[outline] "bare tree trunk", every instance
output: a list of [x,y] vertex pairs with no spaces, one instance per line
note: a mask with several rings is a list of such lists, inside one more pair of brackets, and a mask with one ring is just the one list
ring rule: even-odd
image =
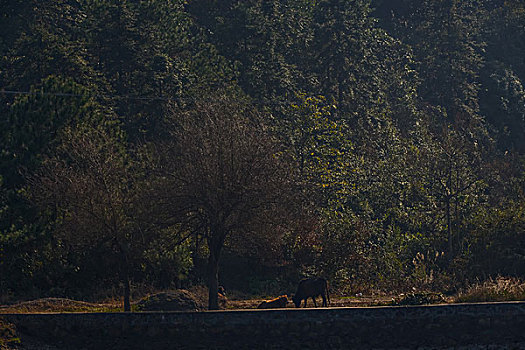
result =
[[210,229],[211,236],[207,239],[209,251],[208,264],[208,269],[207,274],[209,294],[208,303],[208,310],[219,310],[218,299],[218,280],[219,262],[221,250],[226,236],[227,235],[223,234],[224,230],[218,229],[216,224],[215,227]]
[[452,185],[452,165],[449,165],[448,174],[447,184],[446,205],[446,211],[447,229],[449,256],[449,260],[452,260],[453,256],[453,249],[454,249],[452,237],[453,234],[452,229],[451,211],[452,189],[451,191]]
[[451,224],[452,226],[451,213],[451,200],[450,196],[447,195],[446,200],[446,212],[447,230],[448,250],[449,250],[448,255],[449,253],[449,259],[452,259],[453,255],[453,248],[452,233],[452,229]]
[[124,312],[129,312],[131,311],[130,302],[130,282],[129,277],[127,271],[126,271],[123,283],[124,283]]
[[218,301],[218,276],[220,247],[216,247],[210,246],[210,250],[208,264],[208,287],[209,291],[208,310],[219,310]]
[[127,249],[121,243],[120,247],[122,259],[121,263],[123,264],[121,268],[122,277],[122,281],[124,289],[124,312],[131,312],[130,301],[130,288],[131,290],[130,281],[130,273],[129,262],[127,253]]

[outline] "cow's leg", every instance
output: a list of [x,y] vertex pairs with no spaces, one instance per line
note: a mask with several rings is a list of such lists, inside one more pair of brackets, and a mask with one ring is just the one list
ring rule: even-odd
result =
[[315,296],[312,296],[313,304],[314,302],[314,307],[317,307],[316,302]]
[[327,307],[327,302],[325,294],[322,294],[323,304],[322,302],[323,307]]

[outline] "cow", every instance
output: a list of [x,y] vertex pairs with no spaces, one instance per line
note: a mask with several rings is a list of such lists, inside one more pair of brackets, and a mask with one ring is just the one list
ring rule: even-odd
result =
[[280,308],[285,308],[288,302],[288,298],[286,295],[282,295],[278,297],[271,300],[263,301],[259,304],[257,308],[259,309]]
[[317,307],[315,298],[320,295],[323,300],[322,306],[327,307],[327,298],[329,303],[330,301],[328,286],[328,282],[323,278],[311,278],[301,280],[298,286],[297,290],[295,294],[292,298],[293,302],[297,308],[299,308],[303,299],[304,301],[304,307],[306,307],[308,298],[311,297],[314,303],[314,306]]

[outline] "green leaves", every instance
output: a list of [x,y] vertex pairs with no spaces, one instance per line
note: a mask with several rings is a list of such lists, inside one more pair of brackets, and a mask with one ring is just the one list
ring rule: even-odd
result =
[[[498,219],[498,210],[506,211],[505,202],[517,192],[509,185],[518,183],[525,143],[525,108],[523,47],[525,10],[522,1],[464,0],[354,0],[144,1],[122,2],[112,0],[50,1],[7,1],[0,16],[0,86],[9,93],[1,94],[0,148],[0,228],[2,256],[20,255],[15,266],[22,276],[44,274],[48,263],[59,271],[76,271],[82,265],[91,257],[118,250],[137,253],[136,274],[154,275],[148,263],[167,270],[171,260],[180,265],[173,274],[186,274],[191,246],[169,247],[168,241],[181,242],[190,234],[189,226],[207,236],[204,203],[226,210],[249,191],[243,212],[214,214],[215,224],[227,217],[236,222],[248,222],[247,213],[259,220],[272,220],[265,210],[245,209],[286,186],[278,181],[263,183],[265,179],[286,178],[288,200],[277,212],[303,212],[279,227],[278,236],[289,238],[288,247],[309,272],[319,268],[347,282],[361,272],[370,281],[423,281],[433,271],[461,274],[470,268],[457,262],[475,260],[470,249],[478,228],[488,243],[499,241],[488,233],[491,227],[516,229],[519,225]],[[44,164],[63,177],[58,195],[48,190],[49,198],[68,194],[69,200],[39,216],[25,195],[33,193],[25,178]],[[53,256],[53,247],[65,244],[59,234],[67,223],[73,232],[74,223],[82,224],[93,237],[109,237],[107,226],[112,226],[119,244],[102,239],[93,250]],[[176,197],[181,213],[157,211],[147,204],[145,189],[170,178],[173,192],[199,179],[190,196]],[[174,147],[164,161],[175,171],[160,179],[150,163],[166,144]],[[170,224],[182,217],[188,221],[188,227],[171,226],[168,233],[135,218],[150,218]],[[261,156],[265,142],[277,148],[259,161],[245,152],[260,136],[262,141],[252,151]],[[90,223],[79,208],[95,210],[100,221]],[[249,247],[240,234],[234,242],[239,247]],[[118,259],[108,253],[107,265]],[[156,244],[144,246],[146,236]],[[214,98],[229,96],[218,105]],[[174,136],[185,142],[174,146]],[[28,258],[35,248],[41,254]],[[268,231],[258,235],[270,240]],[[439,251],[440,259],[428,258]],[[269,171],[252,178],[256,171]],[[191,125],[182,124],[191,115]],[[188,216],[187,208],[198,208]]]
[[42,81],[40,87],[33,87],[27,95],[22,95],[12,104],[8,115],[8,119],[4,121],[2,143],[3,152],[2,173],[13,175],[8,178],[8,182],[15,181],[11,186],[19,182],[14,179],[21,167],[26,170],[34,169],[37,165],[43,154],[49,154],[60,141],[60,130],[66,125],[78,122],[84,119],[94,118],[96,114],[100,113],[94,102],[83,87],[68,79],[51,76]]
[[336,109],[334,105],[329,104],[324,97],[308,97],[304,94],[298,93],[296,96],[296,103],[293,103],[285,114],[286,118],[277,122],[282,124],[278,128],[283,131],[288,142],[295,155],[301,174],[309,179],[315,178],[315,182],[322,181],[320,176],[315,176],[314,173],[319,172],[329,173],[327,168],[331,164],[338,164],[337,155],[345,151],[342,147],[343,137],[343,128],[341,124],[333,119],[332,112]]

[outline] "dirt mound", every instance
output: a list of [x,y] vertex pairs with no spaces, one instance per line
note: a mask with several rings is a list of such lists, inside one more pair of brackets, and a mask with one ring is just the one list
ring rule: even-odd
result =
[[0,313],[27,313],[66,312],[95,312],[95,311],[107,309],[109,305],[91,303],[87,302],[73,300],[65,298],[43,298],[35,300],[26,301],[11,305],[0,306]]
[[172,290],[151,295],[144,298],[137,303],[137,310],[140,311],[200,311],[205,309],[205,307],[199,299],[192,293],[186,290]]

